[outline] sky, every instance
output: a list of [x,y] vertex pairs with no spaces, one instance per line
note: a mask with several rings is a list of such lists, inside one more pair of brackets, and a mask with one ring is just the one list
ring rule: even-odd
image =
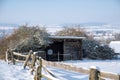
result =
[[101,22],[115,24],[120,24],[120,0],[0,0],[0,23],[8,23],[23,24],[27,23],[28,24],[56,24],[73,23],[82,23],[97,22]]

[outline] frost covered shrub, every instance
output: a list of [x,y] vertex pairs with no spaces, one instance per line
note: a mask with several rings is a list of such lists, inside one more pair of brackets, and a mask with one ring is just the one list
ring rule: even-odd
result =
[[38,39],[35,38],[37,37],[32,37],[24,40],[15,47],[15,50],[21,52],[29,52],[29,50],[33,50],[34,51],[38,50],[42,48],[42,46],[38,40]]
[[37,50],[44,49],[44,47],[48,45],[48,40],[49,42],[48,35],[49,35],[44,27],[45,26],[30,26],[24,25],[22,26],[21,26],[17,29],[14,30],[12,34],[6,37],[1,40],[0,41],[0,55],[5,55],[2,53],[6,53],[5,52],[8,48],[11,49],[15,49],[15,51],[24,52],[31,50],[35,51]]
[[83,43],[83,49],[85,50],[83,54],[86,54],[87,57],[93,59],[111,59],[115,56],[113,55],[114,53],[113,49],[110,48],[110,47],[103,45],[102,47],[101,44],[99,42],[92,40],[84,40]]
[[48,36],[49,35],[46,30],[45,28],[41,27],[26,27],[30,30],[26,33],[29,33],[29,35],[22,40],[15,46],[15,50],[21,52],[27,52],[30,50],[36,51],[39,50],[46,48],[44,47],[47,46],[49,41]]

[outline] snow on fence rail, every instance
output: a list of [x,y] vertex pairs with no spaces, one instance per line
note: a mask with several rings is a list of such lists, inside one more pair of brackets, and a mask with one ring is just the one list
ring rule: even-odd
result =
[[[33,51],[30,51],[28,55],[24,55],[20,53],[13,52],[12,50],[7,50],[6,53],[6,61],[11,61],[14,65],[16,61],[22,61],[18,59],[20,58],[18,57],[17,58],[17,59],[13,56],[16,56],[24,57],[25,58],[23,67],[26,68],[26,66],[29,66],[30,70],[31,68],[31,72],[32,74],[34,70],[35,71],[35,75],[34,80],[41,80],[42,76],[43,78],[47,78],[49,80],[60,80],[56,78],[58,77],[53,74],[55,73],[53,73],[46,68],[45,66],[50,66],[63,69],[70,71],[72,71],[80,73],[89,74],[89,80],[105,80],[105,78],[108,78],[114,80],[120,80],[120,76],[119,74],[115,74],[107,72],[100,71],[98,68],[92,67],[88,70],[84,69],[80,67],[76,67],[69,65],[58,62],[54,62],[48,61],[45,60],[40,57],[36,56]],[[46,70],[44,71],[46,72],[51,75],[52,76],[50,76],[43,74],[42,75],[42,70]]]

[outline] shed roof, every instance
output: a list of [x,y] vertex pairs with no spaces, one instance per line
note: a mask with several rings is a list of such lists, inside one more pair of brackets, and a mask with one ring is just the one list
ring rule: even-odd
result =
[[87,37],[83,37],[71,36],[48,36],[49,38],[56,39],[85,39]]

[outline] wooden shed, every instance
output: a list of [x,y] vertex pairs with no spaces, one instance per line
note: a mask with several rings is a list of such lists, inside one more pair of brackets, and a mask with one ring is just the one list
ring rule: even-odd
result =
[[51,42],[50,44],[46,49],[46,59],[50,61],[58,61],[69,60],[73,59],[71,60],[78,60],[82,59],[82,40],[86,37],[82,37],[68,36],[50,36],[48,37],[52,40],[52,44]]

